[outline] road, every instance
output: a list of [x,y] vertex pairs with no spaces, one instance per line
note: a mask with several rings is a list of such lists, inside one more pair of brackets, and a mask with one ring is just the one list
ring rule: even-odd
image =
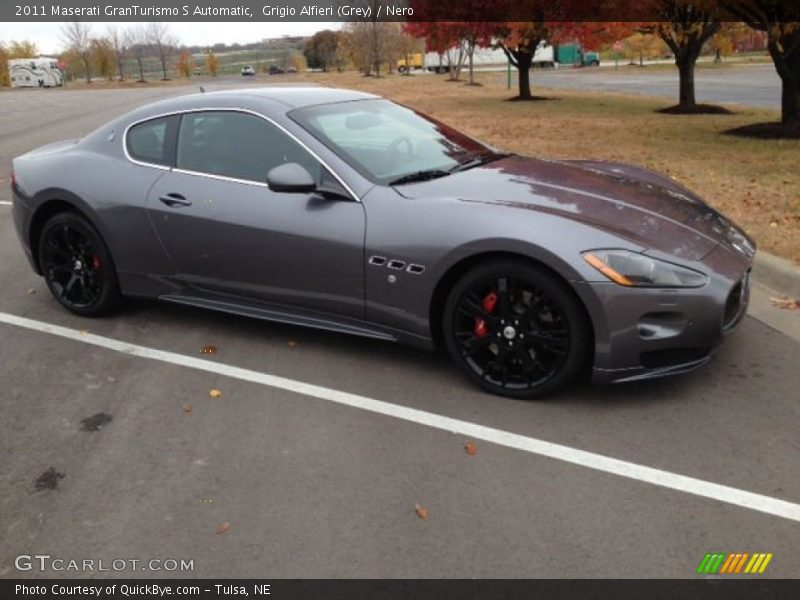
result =
[[[635,69],[626,67],[616,72],[612,66],[605,65],[600,68],[563,68],[556,70],[531,70],[531,80],[535,90],[537,86],[570,89],[580,89],[607,92],[630,93],[667,98],[677,104],[679,84],[677,69],[651,68]],[[781,82],[772,64],[736,65],[727,68],[698,68],[695,72],[697,101],[702,103],[742,105],[779,110],[781,101]],[[496,67],[481,70],[503,70],[506,68]]]
[[[800,571],[800,423],[798,342],[750,317],[705,369],[672,380],[606,388],[581,385],[543,402],[517,402],[480,393],[453,370],[445,357],[380,342],[148,302],[131,302],[116,316],[88,321],[62,311],[26,263],[14,233],[10,207],[0,203],[0,537],[0,577],[42,577],[41,571],[15,571],[14,558],[21,554],[45,554],[64,559],[180,559],[193,561],[192,577],[691,577],[707,551],[775,553],[765,576],[796,577]],[[80,135],[130,107],[185,90],[178,87],[99,91],[41,90],[0,94],[0,178],[6,179],[11,157],[47,141]],[[165,577],[176,573],[127,569],[98,576]],[[8,181],[2,181],[0,201],[9,201]],[[80,576],[88,573],[45,571],[44,575]],[[414,514],[417,503],[429,511],[426,520]],[[606,457],[622,460],[616,475]],[[218,347],[214,354],[199,353],[207,344]],[[464,451],[467,441],[477,446],[474,456]]]

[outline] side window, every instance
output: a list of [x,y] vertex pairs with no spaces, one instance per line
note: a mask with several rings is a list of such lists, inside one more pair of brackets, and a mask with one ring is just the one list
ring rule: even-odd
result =
[[321,165],[304,149],[282,131],[267,121],[254,115],[231,111],[210,111],[206,112],[185,113],[182,118],[177,147],[176,168],[264,183],[268,172],[275,167],[288,162],[295,162],[304,166],[319,183],[321,175]]
[[174,143],[174,135],[178,120],[178,116],[168,116],[147,121],[136,125],[130,128],[127,134],[126,143],[128,152],[132,158],[144,162],[171,167]]

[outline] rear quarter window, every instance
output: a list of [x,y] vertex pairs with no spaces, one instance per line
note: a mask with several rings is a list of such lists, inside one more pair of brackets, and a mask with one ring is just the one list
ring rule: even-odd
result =
[[175,140],[177,131],[178,116],[172,115],[139,123],[133,126],[128,130],[126,138],[126,146],[129,156],[138,161],[163,166],[172,166],[174,159]]

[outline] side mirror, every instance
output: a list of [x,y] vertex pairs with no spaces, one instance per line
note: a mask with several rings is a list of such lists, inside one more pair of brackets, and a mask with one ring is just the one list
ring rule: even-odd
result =
[[292,193],[309,193],[314,191],[318,186],[311,175],[304,167],[297,163],[287,163],[271,169],[267,175],[267,183],[269,188],[275,192]]

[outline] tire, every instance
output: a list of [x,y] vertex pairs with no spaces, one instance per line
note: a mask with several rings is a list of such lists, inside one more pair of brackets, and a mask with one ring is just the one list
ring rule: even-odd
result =
[[69,211],[56,214],[45,223],[40,236],[38,254],[40,267],[49,290],[60,304],[75,314],[86,317],[92,317],[107,314],[118,308],[122,300],[115,267],[110,251],[100,235],[88,220],[78,213]]
[[449,293],[443,312],[443,334],[448,353],[456,366],[481,388],[493,394],[518,399],[532,399],[554,391],[582,376],[591,352],[592,335],[590,322],[584,308],[575,294],[566,284],[543,268],[520,260],[496,260],[479,265],[462,276]]
[[407,68],[405,65],[403,65],[399,67],[398,68],[399,73],[404,74],[406,73],[408,69]]

